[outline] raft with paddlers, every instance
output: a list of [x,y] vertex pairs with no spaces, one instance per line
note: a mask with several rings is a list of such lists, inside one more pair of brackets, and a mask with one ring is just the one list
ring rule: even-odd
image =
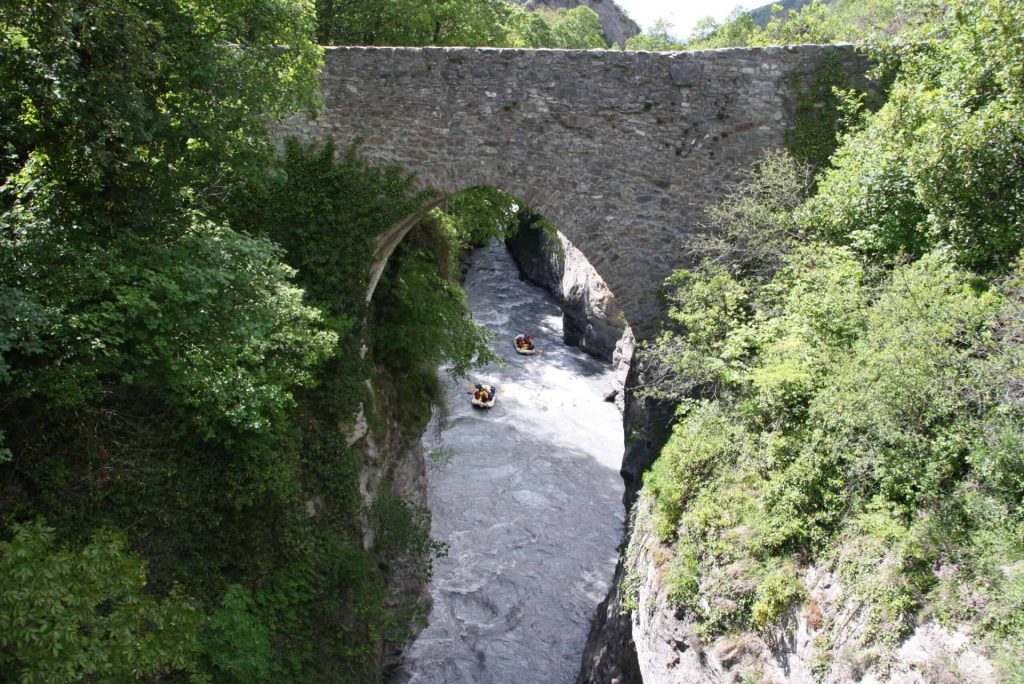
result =
[[515,350],[518,354],[525,355],[530,355],[535,354],[539,351],[534,344],[533,340],[537,338],[535,335],[520,334],[515,337],[513,341]]
[[481,408],[490,408],[494,406],[497,394],[497,387],[492,385],[477,383],[472,393],[471,403],[474,407]]

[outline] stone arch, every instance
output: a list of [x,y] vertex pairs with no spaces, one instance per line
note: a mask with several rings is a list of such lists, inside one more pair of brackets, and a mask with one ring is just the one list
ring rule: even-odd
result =
[[639,339],[654,334],[661,314],[657,296],[664,278],[675,268],[687,266],[687,243],[700,228],[705,209],[766,149],[781,147],[795,114],[801,83],[811,82],[827,57],[833,59],[857,82],[867,70],[869,61],[852,47],[809,45],[680,53],[450,48],[327,48],[321,78],[324,106],[317,115],[299,114],[277,125],[276,137],[294,136],[307,143],[333,136],[341,149],[359,140],[361,153],[374,163],[400,165],[417,176],[419,186],[434,188],[444,196],[479,184],[492,186],[523,200],[557,226],[606,280]]

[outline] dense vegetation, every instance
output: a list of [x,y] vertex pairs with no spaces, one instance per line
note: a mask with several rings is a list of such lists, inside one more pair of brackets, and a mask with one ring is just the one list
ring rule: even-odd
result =
[[670,325],[648,354],[653,385],[648,392],[680,403],[673,434],[645,481],[659,538],[674,550],[665,573],[673,602],[691,612],[706,636],[746,630],[769,632],[785,621],[791,607],[810,600],[799,571],[812,563],[836,573],[848,600],[861,603],[870,618],[863,639],[840,652],[836,637],[844,625],[824,619],[821,669],[840,656],[883,668],[899,642],[924,618],[967,628],[989,651],[1006,682],[1024,679],[1024,369],[1022,356],[1024,155],[1023,3],[1016,0],[955,1],[940,18],[921,24],[898,51],[899,71],[884,107],[856,118],[827,166],[812,180],[813,171],[787,154],[770,154],[710,215],[710,237],[697,247],[698,268],[677,272],[667,281]]
[[[263,122],[316,102],[320,51],[313,39],[317,18],[305,2],[17,0],[0,5],[0,578],[0,672],[13,681],[369,681],[376,676],[382,641],[401,638],[416,610],[388,595],[389,576],[425,576],[439,547],[425,533],[423,511],[389,492],[386,472],[379,497],[365,502],[359,483],[368,438],[384,452],[399,450],[423,428],[440,363],[458,373],[490,359],[484,332],[470,322],[451,257],[463,242],[452,221],[424,220],[389,261],[370,306],[364,301],[376,235],[419,210],[424,199],[398,169],[371,169],[354,151],[337,156],[332,146],[274,152]],[[354,443],[349,434],[360,411],[370,423],[370,437]]]
[[604,49],[609,47],[597,14],[586,6],[554,10],[527,10],[516,4],[502,0],[444,0],[437,2],[423,2],[419,0],[361,0],[357,1],[317,0],[318,22],[317,37],[321,44],[396,45],[418,46],[424,45],[586,49]]
[[626,50],[675,51],[738,47],[849,42],[880,46],[897,37],[906,35],[907,30],[929,21],[942,14],[946,4],[940,0],[814,0],[808,4],[792,3],[802,6],[795,10],[785,9],[782,4],[774,4],[767,22],[757,22],[753,14],[738,7],[721,23],[709,16],[699,21],[685,39],[672,37],[668,23],[660,19],[651,29],[626,41]]
[[891,40],[912,35],[916,27],[939,20],[948,4],[939,0],[814,0],[798,9],[785,11],[776,4],[769,19],[762,27],[757,24],[751,14],[737,10],[721,24],[706,18],[694,28],[687,45],[687,49],[702,49],[722,47],[846,42],[863,43],[880,46]]

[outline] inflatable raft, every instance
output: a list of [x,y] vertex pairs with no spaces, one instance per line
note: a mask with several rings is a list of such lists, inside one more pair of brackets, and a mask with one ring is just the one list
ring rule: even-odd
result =
[[[512,342],[516,353],[523,355],[532,355],[538,353],[539,350],[535,347],[529,337],[525,335],[517,335]],[[520,343],[525,340],[525,345]]]
[[497,388],[491,385],[483,384],[476,385],[476,390],[484,390],[489,398],[485,400],[477,398],[477,394],[475,391],[471,398],[471,403],[474,407],[481,408],[490,408],[494,406],[497,392]]

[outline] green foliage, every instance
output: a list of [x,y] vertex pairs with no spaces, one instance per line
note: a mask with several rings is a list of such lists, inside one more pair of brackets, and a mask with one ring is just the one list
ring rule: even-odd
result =
[[722,265],[735,275],[746,278],[767,279],[779,269],[784,258],[795,246],[805,242],[813,234],[794,220],[793,211],[805,201],[810,194],[812,183],[810,167],[786,152],[769,150],[744,174],[740,181],[728,188],[724,199],[708,211],[708,234],[695,237],[692,253],[698,260]]
[[411,191],[412,178],[396,167],[377,169],[372,167],[351,147],[338,160],[333,140],[304,149],[294,138],[285,142],[285,153],[274,170],[272,181],[256,188],[239,209],[235,222],[247,226],[251,232],[265,234],[286,249],[285,260],[298,271],[297,280],[317,306],[325,310],[342,332],[365,314],[365,298],[369,280],[369,267],[375,255],[374,238],[401,220],[418,213],[428,194]]
[[[991,340],[990,329],[1011,304],[938,253],[897,269],[869,289],[860,262],[844,248],[811,245],[793,250],[771,282],[751,292],[748,307],[734,318],[722,317],[724,295],[710,296],[683,316],[672,314],[688,328],[665,360],[671,370],[691,377],[693,365],[718,372],[716,389],[702,402],[684,402],[673,435],[645,479],[645,494],[654,500],[652,527],[663,541],[674,543],[690,571],[670,576],[670,590],[685,606],[692,603],[695,557],[704,605],[695,609],[707,634],[747,625],[761,630],[777,619],[797,596],[796,585],[781,584],[796,572],[775,570],[793,554],[829,560],[829,549],[842,542],[846,521],[871,512],[882,502],[894,522],[911,519],[920,511],[943,511],[934,519],[961,527],[985,529],[990,525],[956,513],[970,489],[984,483],[985,497],[1000,497],[1019,497],[1017,443],[1024,435],[1019,426],[993,418],[1018,409],[1004,404],[1006,391],[980,394],[973,389],[990,362],[1006,368],[1007,359],[980,361]],[[877,606],[879,626],[891,619],[909,624],[933,583],[927,570],[940,553],[970,555],[970,537],[944,535],[946,524],[915,527],[896,566],[859,548],[842,557],[866,562],[850,566],[859,587],[878,586],[861,598]],[[673,296],[692,302],[707,282],[697,273],[672,279],[681,289]],[[894,539],[886,532],[876,548],[890,550]],[[848,539],[861,540],[868,528],[857,527]],[[746,355],[733,354],[739,338]]]
[[374,298],[373,345],[376,360],[391,369],[420,369],[431,374],[438,365],[446,364],[453,377],[463,377],[474,367],[484,365],[497,359],[488,348],[490,333],[474,323],[470,317],[464,292],[454,279],[455,274],[439,274],[436,264],[451,264],[450,254],[458,247],[457,235],[445,230],[444,223],[425,222],[409,234],[398,248],[380,282]]
[[[743,382],[752,345],[756,343],[747,324],[752,321],[757,307],[751,297],[751,289],[768,279],[783,266],[788,256],[808,239],[808,234],[797,226],[792,213],[808,192],[809,171],[785,153],[768,153],[747,175],[743,182],[732,188],[721,203],[709,211],[710,233],[694,239],[693,255],[701,264],[692,271],[678,271],[667,279],[670,327],[645,354],[654,386],[642,390],[644,395],[678,399],[699,392],[715,395],[730,391],[732,385]],[[775,334],[788,338],[777,342],[777,350],[800,341],[780,328]],[[765,297],[762,307],[773,313],[782,304]],[[844,259],[837,254],[829,257],[830,268]],[[792,267],[785,278],[786,284],[794,278]],[[802,289],[816,289],[819,283],[809,283]],[[840,289],[848,283],[842,282],[829,284]],[[822,271],[819,276],[827,282],[831,277]],[[829,302],[822,302],[817,307],[827,310]],[[781,294],[781,282],[773,292]],[[845,297],[840,291],[833,298]]]
[[790,256],[786,265],[771,282],[762,288],[755,316],[743,333],[757,351],[758,358],[749,364],[747,376],[753,395],[742,405],[750,419],[776,430],[797,429],[811,399],[821,387],[835,363],[861,331],[867,295],[862,288],[863,274],[861,266],[846,250],[815,245],[797,249]]
[[11,189],[22,203],[45,204],[48,211],[73,228],[68,239],[81,232],[158,234],[171,228],[183,209],[211,207],[237,187],[238,181],[259,174],[269,154],[262,122],[316,101],[320,49],[310,40],[313,18],[306,3],[295,0],[268,0],[255,3],[227,0],[202,5],[165,0],[143,3],[113,0],[99,2],[15,0],[0,7],[0,92],[5,93],[0,118],[6,148],[5,175],[21,168]]
[[[420,210],[423,197],[410,191],[411,179],[396,169],[374,170],[352,151],[335,161],[333,147],[305,151],[293,144],[274,162],[263,122],[315,101],[319,49],[309,40],[311,15],[305,2],[129,3],[107,0],[92,3],[22,1],[0,7],[0,170],[5,174],[0,207],[0,460],[0,523],[15,539],[2,547],[0,669],[29,681],[131,681],[160,677],[206,681],[371,681],[384,640],[406,628],[419,611],[387,594],[388,573],[426,574],[433,552],[421,514],[368,515],[358,486],[362,457],[348,430],[360,405],[375,423],[414,426],[431,399],[422,387],[393,388],[404,360],[381,350],[397,366],[372,374],[373,349],[359,353],[367,334],[365,294],[375,235]],[[433,338],[432,328],[455,332],[432,360],[455,358],[460,368],[478,355],[482,333],[465,325],[462,293],[451,282],[448,250],[395,259],[396,274],[409,274],[413,287],[394,300],[424,315],[389,322],[399,340]],[[373,379],[378,396],[400,395],[408,412],[382,401],[376,416],[366,387]],[[381,526],[382,548],[364,548],[367,522]],[[425,282],[436,297],[419,309],[415,287]],[[57,532],[17,525],[44,516]],[[417,356],[410,377],[434,376]]]
[[763,629],[776,623],[793,604],[804,598],[805,592],[800,582],[795,563],[786,563],[779,568],[767,574],[757,587],[754,602],[751,608],[751,617],[754,628]]
[[598,15],[586,6],[555,10],[541,9],[532,11],[502,0],[448,0],[426,3],[415,0],[378,0],[355,2],[348,0],[317,0],[318,40],[323,44],[389,45],[412,46],[470,46],[587,49],[608,48]]
[[[904,117],[904,112],[893,106],[891,100],[871,121],[864,132],[857,131],[838,151],[832,159],[834,168],[826,171],[820,183],[820,192],[808,203],[801,218],[803,224],[816,226],[828,239],[837,242],[846,242],[860,251],[888,259],[896,258],[903,254],[920,255],[926,250],[930,242],[925,230],[927,211],[917,198],[909,165],[907,140],[895,122]],[[875,128],[892,130],[897,136],[867,135],[866,130]]]
[[666,282],[669,289],[669,316],[675,326],[662,334],[653,347],[644,349],[645,362],[652,377],[651,385],[642,390],[646,396],[681,399],[697,392],[716,394],[725,389],[733,380],[747,354],[746,345],[732,334],[749,316],[749,294],[745,286],[734,278],[722,267],[703,264],[698,271],[675,271]]
[[675,537],[681,516],[698,494],[722,469],[735,466],[742,436],[726,418],[719,413],[715,404],[698,404],[675,427],[669,441],[645,478],[645,489],[655,498],[657,529],[661,541],[669,541]]
[[731,47],[802,44],[807,43],[821,44],[844,42],[883,44],[904,34],[908,26],[917,25],[944,11],[945,3],[935,0],[839,0],[831,2],[815,0],[795,11],[787,10],[777,3],[772,9],[772,15],[763,28],[757,25],[750,13],[737,8],[721,25],[709,18],[699,23],[687,42],[687,49],[705,49]]
[[854,344],[851,356],[833,370],[831,386],[817,397],[811,409],[812,417],[829,436],[820,446],[841,458],[860,476],[852,488],[867,500],[874,491],[913,510],[933,505],[964,472],[964,458],[977,427],[972,427],[981,410],[967,391],[977,373],[974,350],[981,345],[985,329],[1001,301],[992,291],[977,292],[977,284],[939,255],[931,256],[895,271],[888,288],[877,300],[868,316],[866,333]]
[[675,547],[673,556],[665,573],[664,580],[668,588],[668,599],[674,605],[687,608],[691,610],[698,608],[700,595],[700,570],[697,552],[693,545],[681,540],[679,544]]
[[921,544],[921,523],[907,524],[901,521],[893,509],[881,499],[874,502],[866,510],[850,520],[848,529],[840,539],[837,547],[839,577],[850,587],[851,594],[865,603],[869,611],[868,636],[893,647],[909,634],[913,627],[913,621],[924,593],[934,581],[929,550]]
[[317,39],[322,44],[393,45],[500,46],[505,36],[504,23],[513,8],[502,0],[445,0],[438,2],[425,3],[418,0],[362,0],[355,2],[348,0],[316,0],[316,9],[318,21]]
[[687,49],[711,49],[724,47],[754,45],[752,36],[756,35],[757,29],[751,16],[747,13],[738,8],[732,11],[721,26],[709,17],[697,23],[686,43]]
[[507,35],[503,41],[507,47],[526,48],[553,47],[556,43],[548,13],[539,11],[530,11],[518,5],[510,5],[507,26]]
[[553,45],[536,47],[553,47],[565,49],[607,49],[608,45],[598,16],[595,11],[588,7],[582,5],[569,9],[558,9],[549,20],[552,27]]
[[429,581],[432,573],[432,560],[447,555],[447,545],[432,539],[429,535],[429,510],[394,496],[382,496],[371,505],[370,514],[374,519],[377,533],[376,547],[386,561],[394,562],[398,558],[405,556],[417,559],[425,558],[427,563],[416,565],[417,578],[425,582]]
[[10,391],[22,398],[37,397],[60,407],[72,407],[93,401],[111,380],[160,392],[171,406],[190,414],[198,429],[211,436],[220,424],[255,431],[267,429],[272,418],[291,404],[289,389],[294,383],[311,384],[312,372],[333,348],[337,336],[320,329],[320,312],[302,304],[303,292],[287,283],[293,272],[278,261],[281,252],[271,243],[199,221],[178,238],[158,244],[126,235],[101,243],[67,250],[55,237],[50,222],[30,224],[24,216],[14,214],[15,223],[0,218],[6,230],[0,276],[8,287],[34,289],[34,296],[45,301],[46,341],[18,349],[35,361],[54,360],[39,367],[11,372]]
[[39,522],[28,525],[14,525],[11,540],[0,542],[0,664],[5,674],[20,682],[57,683],[85,679],[100,681],[137,681],[144,678],[197,672],[198,635],[205,621],[194,602],[173,593],[160,600],[145,592],[146,565],[136,554],[129,552],[124,535],[98,531],[82,550],[56,547],[54,530]]
[[902,254],[917,256],[936,246],[950,246],[959,263],[981,270],[1005,268],[1024,244],[1020,210],[1024,180],[1018,161],[1024,147],[1024,131],[1019,113],[1022,104],[1018,61],[1009,54],[1020,49],[1020,37],[1014,28],[1024,22],[1024,9],[1019,2],[956,2],[934,31],[943,39],[910,46],[902,56],[902,76],[896,83],[885,106],[845,140],[803,220],[819,227],[831,238],[883,259],[893,259]]
[[268,681],[271,656],[270,635],[266,625],[258,614],[258,609],[252,596],[246,589],[237,584],[229,587],[218,608],[210,616],[203,642],[203,649],[210,661],[211,668],[216,674],[217,681],[234,682]]
[[627,50],[644,51],[680,51],[686,48],[685,43],[675,40],[670,34],[669,30],[671,25],[663,19],[658,19],[647,32],[627,39],[625,46]]
[[439,209],[434,212],[435,220],[451,222],[444,229],[456,236],[457,244],[460,248],[483,246],[493,238],[503,239],[514,234],[519,227],[519,216],[528,209],[513,197],[493,187],[481,186],[457,193],[447,198],[443,212]]

